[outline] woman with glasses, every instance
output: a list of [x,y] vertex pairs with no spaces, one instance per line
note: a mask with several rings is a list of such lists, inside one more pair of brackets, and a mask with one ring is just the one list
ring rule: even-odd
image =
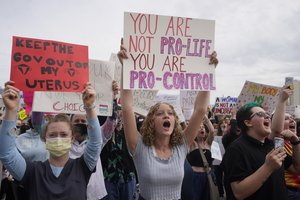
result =
[[[271,121],[270,116],[258,103],[250,102],[239,109],[237,113],[237,123],[241,130],[241,136],[230,145],[226,151],[222,163],[224,169],[225,179],[225,187],[228,199],[263,199],[282,200],[287,199],[287,194],[284,177],[284,169],[292,167],[299,173],[300,171],[300,165],[298,165],[298,159],[292,159],[284,152],[282,148],[274,148],[274,142],[267,137],[273,138],[275,134],[271,134]],[[284,113],[284,109],[281,106],[285,101],[284,94],[281,94],[277,108],[277,112],[280,114]],[[299,141],[298,137],[289,137],[290,140],[295,143]]]

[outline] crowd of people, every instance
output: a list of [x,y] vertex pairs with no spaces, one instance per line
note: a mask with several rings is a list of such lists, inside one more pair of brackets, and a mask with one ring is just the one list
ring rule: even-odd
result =
[[[300,199],[300,153],[299,124],[290,114],[286,113],[286,104],[293,91],[287,87],[282,88],[275,111],[272,115],[255,102],[249,102],[237,110],[233,108],[231,114],[227,116],[214,115],[213,110],[208,110],[210,91],[199,91],[195,100],[194,110],[189,120],[182,124],[173,106],[165,102],[159,102],[152,106],[147,115],[142,117],[134,113],[134,99],[131,90],[125,90],[113,80],[113,114],[109,117],[97,117],[95,109],[96,93],[91,83],[86,83],[81,95],[86,115],[76,115],[58,114],[50,117],[38,112],[31,112],[30,120],[24,121],[16,120],[20,102],[20,93],[13,80],[7,82],[2,97],[6,109],[0,129],[0,153],[2,181],[0,199],[35,200],[71,199],[106,200],[135,200],[177,200],[181,199],[202,200],[210,199],[210,190],[208,182],[207,166],[214,179],[221,199]],[[212,141],[218,142],[223,157],[222,162],[212,157]],[[122,44],[118,54],[121,64],[128,57],[126,48]],[[213,51],[209,63],[214,67],[218,64],[217,55]],[[278,137],[284,139],[284,146],[275,149],[275,142]],[[187,177],[189,172],[192,182],[183,182]],[[121,106],[117,102],[117,95],[120,91]],[[201,153],[205,155],[205,160],[201,157]],[[191,172],[186,169],[190,166]]]

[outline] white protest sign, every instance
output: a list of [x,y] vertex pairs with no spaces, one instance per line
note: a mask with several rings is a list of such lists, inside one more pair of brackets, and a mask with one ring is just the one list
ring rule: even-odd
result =
[[[122,69],[122,65],[119,60],[117,54],[112,53],[109,59],[109,61],[114,62],[115,64],[114,76],[114,80],[117,82],[118,86],[121,86],[121,79]],[[121,94],[118,94],[117,98],[121,98],[120,97],[119,95]]]
[[[95,103],[96,105],[97,115],[108,116],[112,115],[113,94],[112,89],[112,84],[114,73],[115,66],[113,62],[109,62],[96,60],[89,60],[89,80],[92,84],[97,94]],[[63,92],[35,92],[34,95],[33,107],[33,111],[48,112],[59,113],[82,114],[86,113],[83,107],[82,97],[81,93]]]
[[193,110],[194,108],[195,100],[198,93],[198,91],[180,91],[180,104],[182,109],[185,110]]
[[124,45],[127,49],[129,58],[124,60],[123,79],[123,85],[124,89],[159,90],[215,90],[215,70],[214,66],[209,65],[210,56],[214,49],[215,21],[171,16],[166,16],[136,13],[132,13],[124,12]]
[[237,107],[239,108],[247,103],[251,102],[255,102],[259,104],[263,107],[266,112],[272,113],[275,109],[277,103],[281,88],[279,87],[272,86],[248,81],[246,81],[240,94],[238,98]]
[[180,102],[179,95],[169,94],[158,93],[160,94],[156,96],[156,102],[164,102],[168,103],[173,106],[175,111],[177,114],[179,118],[180,122],[184,122],[185,120],[184,116],[182,112],[182,110],[180,106]]
[[216,159],[220,161],[222,161],[222,156],[220,148],[218,143],[214,141],[213,141],[211,146],[211,150],[212,158]]
[[236,105],[238,99],[236,97],[232,97],[228,96],[229,97],[217,97],[215,103],[215,107],[214,114],[219,115],[230,115],[231,113],[232,107],[233,109]]
[[[132,90],[133,96],[134,108],[134,112],[135,112],[141,115],[146,116],[149,111],[149,110],[155,103],[155,99],[158,91],[144,90],[134,90],[133,92]],[[122,99],[121,100],[122,102]]]

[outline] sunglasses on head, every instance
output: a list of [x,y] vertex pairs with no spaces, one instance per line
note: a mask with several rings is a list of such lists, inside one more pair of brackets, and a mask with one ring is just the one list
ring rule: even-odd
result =
[[267,113],[263,112],[255,112],[257,113],[253,113],[250,117],[251,120],[254,116],[257,116],[262,118],[269,119],[270,117],[271,116]]

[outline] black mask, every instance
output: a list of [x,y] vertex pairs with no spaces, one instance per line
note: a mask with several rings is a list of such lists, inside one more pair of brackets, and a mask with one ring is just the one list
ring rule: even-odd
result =
[[20,128],[20,134],[27,132],[25,131],[28,130],[30,129],[30,126],[28,125],[21,125]]
[[87,125],[85,124],[74,124],[74,132],[82,133],[80,134],[82,135],[87,135]]

